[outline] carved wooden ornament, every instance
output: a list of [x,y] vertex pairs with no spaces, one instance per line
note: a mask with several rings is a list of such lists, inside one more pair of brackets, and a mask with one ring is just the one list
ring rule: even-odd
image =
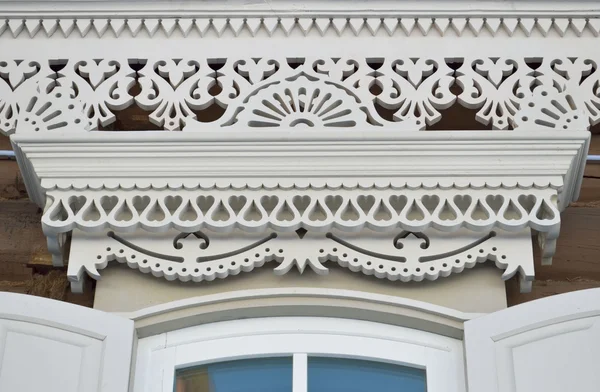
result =
[[[87,17],[70,17],[68,12],[40,21],[16,17],[0,24],[0,132],[10,135],[32,199],[45,209],[41,222],[56,265],[64,263],[65,243],[70,243],[68,271],[74,290],[81,290],[85,273],[96,279],[111,260],[168,280],[203,281],[248,272],[269,262],[277,275],[308,266],[320,274],[327,274],[329,262],[375,277],[404,282],[445,277],[491,259],[503,271],[505,280],[520,272],[523,290],[528,290],[534,276],[531,235],[539,239],[544,264],[550,264],[559,233],[561,211],[577,197],[589,141],[589,127],[600,122],[600,102],[597,42],[600,25],[596,15],[580,18],[540,12],[540,17],[522,17],[517,11],[499,8],[479,15],[471,11],[435,12],[385,8],[374,17],[366,10],[341,11],[333,7],[327,12],[289,10],[241,12],[208,10],[164,11],[161,18],[134,17],[123,10],[107,20],[96,9]],[[475,110],[481,131],[427,131],[455,104]],[[118,113],[134,105],[144,110],[155,131],[101,131],[117,120]],[[207,122],[203,111],[217,107],[220,115]]]

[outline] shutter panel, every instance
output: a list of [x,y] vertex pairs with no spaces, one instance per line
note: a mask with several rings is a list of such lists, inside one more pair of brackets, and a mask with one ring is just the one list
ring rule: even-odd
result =
[[75,305],[33,296],[8,293],[0,293],[0,391],[86,392],[127,392],[131,363],[134,333],[133,321],[127,319],[99,311]]
[[467,370],[469,392],[523,392],[536,391],[553,392],[576,391],[580,392],[600,390],[600,372],[598,368],[600,361],[600,289],[592,289],[554,296],[527,303],[471,320],[465,323],[465,339]]

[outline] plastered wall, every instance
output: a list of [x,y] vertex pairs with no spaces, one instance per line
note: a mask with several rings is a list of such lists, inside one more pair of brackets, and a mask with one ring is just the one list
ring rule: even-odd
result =
[[192,297],[234,291],[267,288],[298,287],[309,287],[353,290],[408,298],[455,309],[460,311],[482,313],[492,312],[506,307],[506,294],[504,281],[500,278],[502,271],[491,265],[479,265],[473,269],[434,281],[412,282],[405,283],[388,281],[342,269],[330,264],[330,273],[322,277],[307,269],[302,275],[294,270],[283,276],[274,275],[271,268],[265,267],[251,272],[229,277],[227,279],[196,283],[175,281],[171,282],[132,270],[122,265],[113,265],[104,270],[101,280],[97,282],[94,308],[111,312],[129,312],[160,304]]

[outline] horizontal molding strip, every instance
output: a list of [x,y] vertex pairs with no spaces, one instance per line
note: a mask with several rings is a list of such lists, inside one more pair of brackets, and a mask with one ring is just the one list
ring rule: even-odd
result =
[[209,178],[197,179],[141,178],[132,176],[131,178],[113,179],[92,179],[80,177],[75,178],[49,179],[42,180],[41,185],[46,191],[57,190],[65,191],[70,190],[166,190],[178,190],[182,189],[191,190],[257,190],[261,189],[272,190],[277,189],[288,190],[292,189],[301,190],[309,189],[319,190],[360,189],[364,190],[375,189],[413,190],[418,189],[508,189],[543,189],[550,188],[561,192],[563,188],[563,181],[560,175],[534,179],[530,177],[495,177],[483,176],[479,178],[462,179],[454,178],[429,178],[425,180],[389,178],[385,177],[373,180],[358,177],[341,179],[289,178],[273,179],[264,178],[248,179],[237,179]]
[[0,14],[13,16],[46,15],[120,15],[132,16],[165,15],[171,16],[200,15],[228,16],[273,15],[292,15],[296,16],[300,14],[333,16],[344,15],[370,15],[383,16],[392,13],[401,13],[407,15],[468,15],[472,16],[507,15],[529,16],[534,15],[562,16],[567,15],[594,15],[600,11],[597,1],[591,0],[571,0],[567,2],[528,0],[496,1],[492,0],[454,0],[450,8],[446,0],[409,0],[400,2],[392,0],[355,0],[342,3],[335,0],[307,0],[300,3],[284,0],[254,1],[234,0],[222,1],[218,0],[174,2],[165,0],[142,1],[138,0],[114,0],[100,1],[78,0],[36,0],[32,1],[4,0],[0,2]]
[[468,149],[479,149],[481,145],[506,143],[517,148],[526,149],[528,144],[535,144],[541,146],[556,143],[568,143],[590,134],[584,130],[533,130],[529,132],[525,129],[519,131],[497,132],[485,130],[463,131],[399,132],[392,130],[377,130],[345,129],[341,131],[333,129],[312,130],[308,129],[296,130],[292,128],[288,129],[267,130],[263,129],[244,130],[208,129],[198,133],[169,132],[161,131],[121,132],[83,132],[74,125],[57,134],[45,133],[42,137],[38,134],[16,133],[10,139],[18,143],[26,143],[32,146],[54,144],[69,148],[77,145],[88,144],[97,147],[109,145],[118,146],[126,146],[132,142],[139,142],[145,145],[165,143],[174,147],[186,147],[195,142],[199,144],[214,143],[225,145],[236,143],[272,143],[288,143],[295,146],[297,142],[315,142],[320,146],[325,144],[342,146],[348,144],[362,145],[367,142],[384,146],[391,142],[395,144],[418,147],[423,147],[425,143],[431,143],[432,148],[440,148],[450,146]]
[[577,37],[586,35],[596,37],[600,36],[600,17],[589,14],[567,17],[563,14],[555,17],[544,17],[536,14],[530,17],[480,17],[470,16],[460,18],[460,14],[452,16],[441,14],[435,17],[428,16],[395,15],[391,16],[347,16],[331,17],[325,16],[313,17],[309,15],[298,17],[251,17],[169,17],[163,13],[154,18],[116,17],[50,17],[45,18],[17,17],[2,20],[0,15],[0,39],[28,38],[87,37],[92,38],[113,37],[151,37],[155,36],[172,37],[252,37],[304,35],[331,36],[376,36],[381,34],[391,36],[440,36],[459,37],[463,35],[472,36],[482,36],[528,37],[532,35],[563,37],[568,34]]

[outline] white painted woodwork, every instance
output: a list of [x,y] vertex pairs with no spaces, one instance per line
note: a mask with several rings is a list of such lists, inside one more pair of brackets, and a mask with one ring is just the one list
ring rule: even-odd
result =
[[[143,338],[139,341],[135,363],[131,363],[134,335],[134,322],[127,318],[48,299],[0,292],[0,390],[64,392],[127,392],[133,374],[133,392],[171,392],[176,369],[213,362],[262,356],[293,356],[294,377],[293,384],[296,391],[306,390],[306,359],[309,355],[346,357],[395,363],[426,369],[428,391],[465,392],[465,367],[468,392],[511,392],[541,390],[551,392],[570,390],[593,392],[600,383],[600,375],[596,370],[597,359],[600,354],[600,289],[592,289],[546,298],[482,316],[463,314],[416,302],[398,301],[406,308],[444,316],[450,321],[464,321],[464,354],[461,340],[423,331],[432,320],[424,318],[409,328],[343,317],[286,317],[248,318],[183,327],[184,317],[197,317],[199,309],[193,310],[189,301],[130,314],[144,331],[152,327],[143,321],[152,315],[159,315],[158,324],[171,323],[165,332]],[[349,299],[349,292],[322,292],[323,297]],[[364,302],[391,301],[388,297],[372,295]],[[387,316],[372,314],[366,318],[388,319],[396,314],[389,309]],[[297,289],[287,295],[299,296],[313,291]],[[220,303],[216,297],[201,300],[211,306]],[[249,297],[259,295],[273,297],[274,292],[250,293]],[[170,309],[180,320],[165,318]],[[273,316],[285,309],[275,306]],[[180,312],[185,309],[192,310],[188,316]],[[402,317],[414,318],[415,314],[406,313]]]
[[[221,279],[272,263],[277,274],[307,267],[326,275],[328,260],[355,272],[400,282],[438,279],[491,259],[509,278],[519,271],[525,292],[534,276],[530,232],[536,232],[544,264],[550,264],[559,233],[561,211],[578,196],[590,137],[588,127],[600,123],[598,36],[600,32],[600,11],[593,1],[330,1],[188,1],[175,5],[170,1],[0,1],[0,132],[10,137],[31,198],[44,210],[42,224],[55,265],[63,265],[67,235],[72,234],[68,275],[74,291],[81,291],[85,273],[97,279],[111,260],[169,280],[194,281]],[[133,392],[171,392],[176,369],[214,361],[272,355],[294,355],[295,391],[305,391],[305,359],[312,354],[380,360],[427,369],[427,392],[466,392],[462,341],[417,329],[440,329],[440,310],[417,306],[422,313],[410,321],[410,328],[350,319],[347,304],[328,308],[345,318],[288,317],[238,320],[201,325],[151,335],[146,316],[166,326],[197,319],[181,315],[189,303],[144,314],[133,315],[148,336],[140,340],[135,364],[130,364],[135,329],[128,319],[53,301],[4,293],[0,297],[0,391],[127,392],[131,369],[135,367]],[[551,297],[465,322],[465,340],[469,392],[596,391],[600,383],[600,290]],[[117,113],[134,105],[143,109],[158,132],[95,132],[115,122]],[[419,132],[440,122],[453,104],[472,109],[481,131]],[[385,319],[393,300],[370,299],[383,310],[361,313]],[[215,105],[224,109],[220,118],[205,123],[199,113]],[[244,296],[204,299],[205,303],[234,305]],[[451,335],[458,335],[464,316],[451,318]],[[356,295],[338,294],[338,301],[356,299]],[[245,294],[267,299],[268,292]]]
[[[396,33],[396,26],[401,23],[400,34],[412,34],[415,24],[419,25],[418,31],[428,35],[434,22],[439,28],[435,30],[444,36],[448,29],[443,27],[452,24],[452,30],[460,34],[480,35],[484,23],[489,26],[489,32],[495,34],[521,34],[525,36],[536,30],[547,34],[551,27],[558,36],[571,29],[578,35],[585,30],[587,17],[594,18],[599,11],[592,1],[574,0],[566,4],[532,0],[518,0],[507,3],[488,0],[477,0],[477,7],[473,7],[473,0],[454,0],[451,6],[444,0],[406,1],[399,3],[388,0],[353,1],[350,7],[362,17],[353,16],[348,22],[348,5],[341,5],[334,0],[308,1],[309,7],[301,7],[298,3],[284,0],[272,0],[267,3],[258,2],[249,4],[243,1],[190,1],[180,4],[174,9],[168,0],[155,0],[145,6],[135,1],[136,9],[131,5],[132,1],[107,0],[70,0],[25,2],[10,0],[1,0],[0,5],[3,11],[12,15],[26,17],[25,21],[14,19],[1,29],[11,36],[27,35],[32,38],[41,28],[45,36],[69,36],[74,30],[85,37],[91,32],[101,35],[113,33],[118,37],[130,34],[134,36],[145,33],[151,36],[158,35],[189,34],[191,30],[203,37],[210,26],[213,34],[237,36],[242,35],[255,36],[260,29],[261,16],[265,15],[264,28],[271,35],[280,28],[287,36],[296,31],[306,35],[315,32],[323,35],[327,33],[360,35],[365,30],[375,36],[382,23],[390,35]],[[68,11],[76,14],[76,10],[89,17],[78,17],[75,28],[73,19],[67,19]],[[446,17],[426,17],[433,11]],[[295,24],[300,8],[303,17]],[[217,17],[195,18],[198,14]],[[57,13],[63,17],[58,21],[55,17]],[[501,22],[505,29],[498,29]],[[36,19],[30,18],[35,11]],[[281,18],[280,27],[276,21]],[[534,19],[531,15],[541,15]]]
[[[217,127],[230,131],[237,130],[336,128],[359,128],[363,131],[393,130],[397,132],[417,132],[442,121],[442,112],[456,103],[477,111],[474,118],[483,125],[502,130],[519,127],[523,130],[584,130],[600,121],[599,98],[594,94],[600,71],[592,65],[599,62],[596,56],[586,54],[573,58],[560,51],[551,52],[536,62],[527,57],[506,53],[511,46],[499,46],[496,55],[456,53],[441,55],[430,53],[411,56],[383,48],[378,58],[359,49],[355,55],[340,52],[339,57],[315,53],[297,53],[292,57],[257,49],[253,55],[240,56],[234,46],[224,59],[209,51],[210,56],[164,54],[140,56],[134,61],[127,55],[104,54],[98,61],[73,53],[59,60],[35,56],[25,62],[18,58],[7,58],[0,61],[2,101],[4,105],[0,109],[0,132],[13,134],[19,122],[19,133],[54,132],[67,129],[94,130],[116,121],[116,113],[135,104],[149,113],[148,121],[164,130],[182,130],[186,132],[212,131]],[[209,122],[202,118],[202,112],[215,105],[225,109],[219,117]],[[336,43],[328,40],[315,48],[332,47]],[[134,98],[131,90],[136,83],[141,90]],[[461,93],[453,93],[451,87],[456,84],[461,87]],[[55,72],[57,62],[61,69]]]
[[[294,368],[302,375],[305,356],[316,355],[350,357],[384,361],[425,368],[427,372],[428,391],[494,392],[543,391],[554,392],[575,391],[594,392],[600,384],[600,376],[597,371],[597,359],[600,354],[600,288],[550,297],[485,315],[470,315],[464,323],[465,363],[467,386],[462,383],[463,371],[463,346],[455,347],[456,340],[418,330],[424,325],[415,324],[411,329],[348,318],[288,317],[252,318],[193,326],[140,339],[134,391],[156,391],[167,392],[172,385],[176,369],[229,359],[243,359],[258,356],[294,355]],[[146,312],[165,316],[169,306],[162,306]],[[190,306],[191,301],[174,304],[174,314]],[[300,376],[293,383],[300,390],[305,387]],[[143,323],[144,311],[130,316]],[[164,323],[168,318],[160,317],[157,322]],[[197,310],[192,310],[189,315],[198,315]],[[170,320],[171,325],[178,325],[177,320]]]
[[[57,264],[62,264],[62,237],[75,229],[70,273],[74,290],[80,290],[84,271],[96,278],[112,259],[168,279],[201,281],[227,277],[230,272],[248,271],[272,259],[284,264],[275,271],[285,273],[295,265],[302,271],[307,264],[324,273],[320,263],[327,256],[336,256],[327,234],[339,229],[344,235],[372,231],[388,235],[387,249],[402,231],[419,232],[435,229],[426,234],[432,238],[455,232],[454,243],[446,245],[435,265],[400,266],[364,254],[347,259],[352,252],[339,251],[340,263],[375,276],[399,281],[433,279],[461,271],[467,266],[510,253],[494,254],[493,246],[467,261],[467,256],[441,260],[471,250],[462,248],[493,231],[519,233],[529,228],[538,231],[545,264],[551,261],[560,227],[560,211],[577,195],[589,136],[588,131],[440,132],[408,132],[382,131],[370,133],[370,141],[358,130],[291,131],[283,136],[278,130],[253,132],[251,141],[245,132],[118,133],[71,133],[71,143],[60,143],[61,137],[39,140],[39,134],[19,133],[12,136],[21,166],[31,174],[26,177],[41,199],[48,197],[42,223]],[[210,257],[216,265],[173,264],[173,257],[181,258],[183,254],[172,243],[180,233],[203,233],[214,240],[226,234],[232,242],[238,229],[256,241],[241,238],[230,243],[237,254],[225,256],[213,240],[207,248],[186,248],[188,257]],[[528,256],[499,260],[510,278],[519,266],[526,291],[533,278],[531,244],[526,251],[511,245],[511,252]],[[264,246],[258,253],[247,247],[270,237],[273,243],[282,242],[300,228],[311,232],[300,242],[284,246]],[[363,245],[359,248],[386,254],[393,259],[429,257],[428,253],[415,248],[413,253],[383,252]],[[116,237],[129,238],[129,242],[152,252],[130,258],[135,248],[126,249],[114,243]],[[293,166],[286,156],[295,155]],[[315,158],[315,142],[321,152]],[[154,233],[163,235],[160,245]],[[85,250],[95,248],[93,256]]]
[[502,279],[506,280],[518,273],[525,288],[534,278],[534,264],[530,229],[506,231],[495,229],[442,231],[426,229],[417,234],[395,226],[385,231],[361,230],[345,231],[332,229],[309,232],[301,237],[294,231],[279,231],[276,235],[272,229],[258,232],[235,230],[217,233],[203,229],[188,235],[175,230],[146,233],[142,236],[137,233],[88,233],[77,230],[73,232],[68,272],[71,283],[81,282],[85,273],[96,279],[101,279],[101,271],[112,261],[123,263],[142,272],[171,281],[175,280],[199,282],[225,278],[242,273],[249,273],[258,268],[271,268],[276,275],[284,275],[297,268],[301,273],[308,267],[320,275],[327,275],[333,262],[350,271],[398,282],[433,280],[447,277],[488,261],[495,263],[496,267],[504,271]]
[[[247,4],[243,2],[191,1],[171,7],[168,2],[62,1],[53,3],[0,1],[0,46],[0,132],[10,135],[30,196],[44,211],[42,225],[55,266],[64,265],[66,237],[74,231],[69,274],[74,291],[81,291],[85,273],[99,280],[98,271],[114,260],[167,280],[198,281],[227,277],[275,261],[277,274],[308,266],[325,275],[325,258],[357,272],[403,282],[444,277],[489,259],[505,270],[504,279],[520,271],[523,291],[529,290],[534,276],[530,245],[497,246],[502,230],[526,238],[530,230],[537,235],[543,264],[551,263],[560,229],[560,212],[578,196],[590,136],[588,128],[600,122],[598,35],[600,12],[587,1],[568,2],[518,1],[512,6],[494,1],[454,2],[451,7],[442,1],[353,1],[343,6],[333,0]],[[421,132],[439,123],[454,104],[471,109],[482,130],[470,133],[455,131]],[[142,115],[161,132],[96,132],[116,121],[118,113],[135,105],[148,113]],[[436,239],[435,246],[404,248],[396,240],[412,233]],[[391,237],[358,245],[348,235],[369,236],[370,231]],[[192,235],[205,242],[182,250],[181,238]],[[285,242],[296,230],[308,231],[301,241]],[[456,238],[440,246],[437,239],[450,232]],[[214,238],[224,239],[234,250],[226,253]],[[485,237],[487,247],[470,247]],[[82,251],[92,242],[93,255]]]
[[292,316],[321,317],[324,313],[329,317],[345,319],[354,319],[360,313],[363,320],[420,330],[461,340],[463,333],[463,322],[478,317],[483,313],[467,313],[421,301],[393,295],[376,294],[367,291],[296,287],[285,288],[246,289],[188,298],[140,309],[134,312],[120,313],[123,317],[129,318],[135,322],[137,335],[140,339],[178,329],[212,323],[216,320],[229,319],[240,313],[249,318]]
[[600,289],[592,289],[548,297],[489,314],[466,322],[465,327],[465,346],[469,392],[512,392],[529,391],[562,392],[567,391],[590,392],[597,391],[600,384],[600,373],[597,366],[600,355]]
[[70,304],[33,296],[8,293],[0,293],[0,391],[89,392],[128,392],[134,333],[133,322],[128,319]]
[[172,392],[175,370],[207,363],[256,357],[283,356],[294,356],[294,371],[299,370],[298,379],[294,377],[293,386],[302,392],[307,386],[299,379],[307,364],[300,362],[310,355],[352,358],[393,363],[425,369],[427,373],[427,392],[465,392],[462,341],[412,329],[351,319],[308,317],[270,317],[220,322],[181,329],[142,339],[139,342],[133,392]]
[[308,355],[305,353],[294,353],[293,356],[293,392],[308,392]]

